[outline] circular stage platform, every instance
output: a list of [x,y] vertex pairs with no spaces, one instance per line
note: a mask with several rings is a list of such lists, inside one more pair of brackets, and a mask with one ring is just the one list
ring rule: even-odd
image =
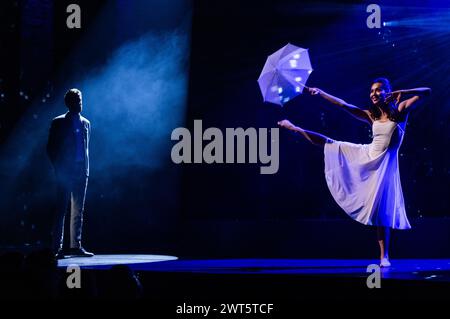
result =
[[83,268],[87,268],[104,269],[110,268],[115,265],[127,265],[131,266],[139,264],[149,264],[157,262],[178,260],[178,258],[174,256],[160,255],[149,255],[137,254],[139,255],[131,254],[122,255],[96,255],[92,257],[75,257],[62,259],[58,260],[58,267],[66,267],[70,265],[77,265]]

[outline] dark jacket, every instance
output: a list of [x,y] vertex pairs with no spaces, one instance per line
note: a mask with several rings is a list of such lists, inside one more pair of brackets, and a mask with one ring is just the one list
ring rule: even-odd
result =
[[[75,171],[76,167],[76,137],[73,126],[71,117],[69,112],[54,118],[51,123],[47,146],[47,153],[57,174],[80,174],[80,171]],[[89,150],[90,128],[90,122],[82,116],[80,116],[82,131],[84,150],[84,163],[82,173],[89,177]]]

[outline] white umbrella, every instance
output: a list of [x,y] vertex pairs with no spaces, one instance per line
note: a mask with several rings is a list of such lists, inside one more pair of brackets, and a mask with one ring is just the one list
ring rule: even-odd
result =
[[313,70],[309,58],[308,50],[288,43],[288,44],[268,57],[258,80],[259,85],[265,102],[269,102],[283,106],[286,103],[303,92],[307,79]]

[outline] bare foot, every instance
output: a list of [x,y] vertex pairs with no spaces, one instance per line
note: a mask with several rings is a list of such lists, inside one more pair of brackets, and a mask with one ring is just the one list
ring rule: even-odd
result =
[[292,130],[294,131],[296,127],[293,123],[286,119],[281,121],[280,121],[277,123],[278,125],[287,129]]

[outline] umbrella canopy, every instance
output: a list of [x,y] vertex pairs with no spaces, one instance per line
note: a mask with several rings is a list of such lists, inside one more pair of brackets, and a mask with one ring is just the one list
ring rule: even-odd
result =
[[288,44],[268,57],[258,80],[259,85],[265,102],[269,102],[283,106],[286,103],[303,92],[307,79],[313,70],[309,58],[308,50],[288,43]]

